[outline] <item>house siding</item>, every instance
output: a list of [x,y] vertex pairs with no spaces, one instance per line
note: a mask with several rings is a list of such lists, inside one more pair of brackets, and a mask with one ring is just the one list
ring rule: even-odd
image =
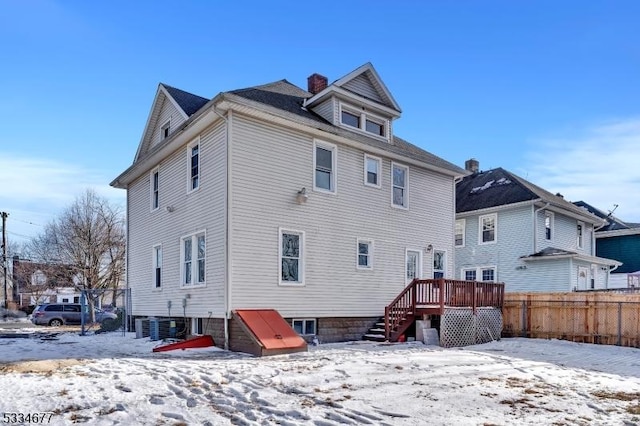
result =
[[559,213],[555,213],[554,226],[554,233],[552,242],[545,241],[544,236],[544,211],[538,212],[538,251],[550,246],[589,255],[596,255],[592,251],[592,238],[593,228],[591,224],[583,223],[583,248],[579,249],[577,245],[577,226],[578,222],[576,219],[565,216]]
[[335,109],[334,106],[334,98],[332,97],[313,108],[313,112],[314,112],[332,124],[337,125],[339,122],[335,120],[340,118],[334,114]]
[[[128,283],[132,290],[133,315],[168,315],[167,302],[172,302],[171,315],[195,317],[224,316],[224,287],[225,271],[224,256],[226,233],[225,216],[226,154],[225,127],[219,122],[200,135],[200,189],[187,194],[187,151],[186,144],[159,164],[160,196],[160,209],[150,212],[150,185],[149,172],[143,175],[130,185],[128,209],[129,223],[129,250]],[[180,238],[196,231],[206,231],[206,287],[196,288],[180,288]],[[163,252],[162,287],[159,291],[154,288],[152,261],[152,247],[161,243]],[[175,211],[169,212],[165,209],[171,205]],[[181,306],[186,298],[186,310]]]
[[[453,207],[452,178],[411,166],[409,170],[409,211],[391,207],[390,159],[382,158],[381,189],[364,186],[364,151],[337,144],[337,191],[335,195],[313,191],[313,138],[306,134],[277,127],[235,114],[233,121],[231,170],[233,186],[231,197],[232,225],[232,309],[247,308],[274,308],[286,317],[365,317],[382,315],[385,307],[405,286],[405,252],[407,248],[421,250],[423,254],[423,276],[432,276],[432,258],[424,252],[428,244],[447,251],[447,276],[451,276],[453,261]],[[305,232],[304,256],[305,284],[298,286],[279,286],[278,228]],[[373,270],[356,271],[356,238],[373,239]],[[296,194],[303,186],[309,191],[308,202],[301,204],[296,203]]]
[[365,74],[361,74],[346,83],[342,87],[353,92],[366,97],[380,103],[385,104],[385,103],[378,93],[376,89],[372,84],[369,78]]
[[168,98],[164,95],[163,99],[158,117],[153,126],[153,130],[149,133],[151,134],[150,146],[154,146],[161,141],[161,128],[166,122],[170,120],[170,133],[172,133],[185,122],[184,116]]

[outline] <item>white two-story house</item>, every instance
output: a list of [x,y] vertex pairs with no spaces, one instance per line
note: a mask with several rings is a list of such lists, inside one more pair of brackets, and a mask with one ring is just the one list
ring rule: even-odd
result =
[[479,163],[473,159],[466,162],[466,168],[471,173],[457,183],[455,239],[456,274],[462,280],[496,281],[505,282],[505,292],[564,292],[568,291],[607,288],[610,270],[620,265],[619,261],[595,256],[595,231],[605,224],[602,219],[567,201],[560,194],[555,195],[502,168],[479,172]]
[[454,183],[464,170],[395,136],[393,126],[402,111],[372,65],[368,63],[332,83],[317,73],[308,78],[308,91],[283,80],[260,86],[220,93],[210,100],[160,83],[133,164],[110,184],[127,190],[127,281],[132,293],[133,316],[185,317],[195,333],[212,334],[218,345],[233,343],[233,311],[237,309],[276,309],[301,335],[317,335],[322,342],[360,338],[376,319],[384,315],[384,309],[413,277],[433,276],[434,253],[439,253],[438,271],[453,276],[455,200]]

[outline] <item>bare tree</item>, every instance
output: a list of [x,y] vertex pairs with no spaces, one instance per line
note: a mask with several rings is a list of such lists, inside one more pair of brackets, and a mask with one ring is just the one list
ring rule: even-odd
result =
[[112,288],[117,288],[123,275],[125,253],[125,231],[123,215],[119,209],[109,204],[108,200],[98,195],[92,190],[88,189],[73,202],[61,215],[46,226],[41,238],[43,243],[40,249],[43,256],[65,264],[74,266],[80,279],[74,283],[79,290],[87,290],[92,297],[88,297],[92,321],[95,320],[93,290]]

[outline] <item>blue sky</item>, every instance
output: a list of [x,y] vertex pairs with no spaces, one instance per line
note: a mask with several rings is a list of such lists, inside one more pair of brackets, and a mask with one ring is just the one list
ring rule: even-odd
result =
[[0,0],[0,210],[10,213],[7,229],[10,240],[20,241],[35,234],[88,186],[124,206],[125,191],[109,188],[108,183],[132,163],[159,81],[208,98],[224,91],[285,79],[306,89],[306,77],[316,71],[335,81],[364,63],[372,63],[404,111],[393,127],[396,134],[431,152],[461,166],[467,158],[478,158],[482,170],[501,166],[573,201],[583,199],[606,211],[619,204],[616,215],[624,220],[640,222],[640,101],[640,2],[634,1],[483,1],[344,1],[302,2],[297,1],[221,2]]

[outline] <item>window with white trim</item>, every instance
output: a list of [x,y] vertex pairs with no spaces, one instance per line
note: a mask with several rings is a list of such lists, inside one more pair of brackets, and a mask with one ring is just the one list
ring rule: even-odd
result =
[[584,223],[582,222],[577,222],[577,229],[576,227],[577,235],[577,248],[582,249],[584,246]]
[[362,109],[340,103],[340,118],[341,124],[358,130],[366,133],[385,138],[387,138],[387,130],[389,121]]
[[318,141],[314,141],[314,190],[323,192],[336,193],[336,179],[337,157],[337,146],[329,143]]
[[200,142],[198,137],[195,141],[188,145],[187,149],[188,169],[187,167],[189,180],[188,183],[188,192],[193,191],[199,188],[200,178]]
[[550,241],[552,240],[553,236],[554,217],[554,213],[549,211],[545,211],[544,225],[545,227],[545,240]]
[[408,181],[409,167],[393,163],[392,163],[391,171],[392,187],[392,206],[400,208],[408,208]]
[[296,333],[302,336],[309,336],[317,334],[316,323],[316,319],[292,319],[292,327]]
[[479,277],[481,279],[478,281],[488,282],[496,282],[497,268],[493,266],[484,266],[486,267],[470,268],[463,268],[461,272],[461,279],[468,281],[477,281]]
[[372,269],[373,243],[371,240],[363,239],[357,239],[357,269]]
[[455,246],[458,247],[464,247],[465,245],[465,236],[466,220],[464,219],[460,219],[455,221]]
[[298,231],[294,231],[279,229],[279,266],[280,284],[304,284],[304,232]]
[[206,239],[204,231],[181,238],[181,286],[194,286],[205,285],[206,281],[205,279],[206,271],[205,265],[206,259]]
[[162,140],[168,137],[170,133],[170,120],[161,126],[160,136],[160,140]]
[[151,211],[155,210],[159,208],[159,169],[155,168],[151,173],[150,179],[151,185]]
[[154,245],[153,248],[153,257],[154,279],[154,286],[157,290],[162,287],[162,245]]
[[495,243],[497,239],[496,231],[497,229],[497,213],[479,216],[479,244],[488,244]]
[[364,158],[364,184],[368,186],[379,188],[381,187],[381,159],[377,157],[371,156],[365,153]]

